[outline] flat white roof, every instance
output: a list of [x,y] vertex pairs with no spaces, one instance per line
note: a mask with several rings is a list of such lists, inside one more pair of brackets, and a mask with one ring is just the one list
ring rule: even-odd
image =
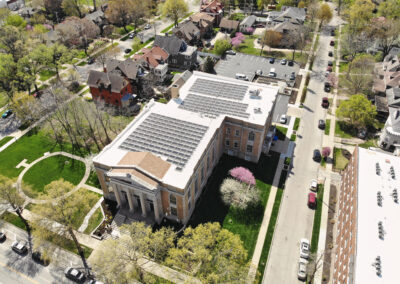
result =
[[[235,100],[223,99],[227,102],[235,102],[248,104],[246,110],[249,114],[248,118],[238,117],[239,119],[248,121],[255,124],[264,125],[272,109],[273,104],[277,96],[278,88],[261,84],[246,82],[220,76],[208,74],[200,72],[194,72],[190,79],[180,88],[180,98],[175,100],[171,100],[168,104],[164,104],[151,101],[133,121],[108,145],[95,157],[94,162],[106,165],[110,167],[117,167],[119,162],[129,150],[127,148],[127,142],[132,142],[133,148],[135,148],[135,138],[142,147],[146,147],[145,143],[150,143],[154,141],[160,151],[155,152],[149,151],[163,159],[169,161],[172,165],[162,179],[162,182],[181,189],[185,188],[194,171],[197,164],[216,131],[221,125],[226,115],[209,115],[202,113],[186,110],[180,107],[193,83],[199,78],[220,82],[228,82],[239,85],[243,85],[247,91],[240,101]],[[195,132],[196,128],[200,130],[192,135],[196,135],[198,141],[193,141],[196,145],[190,145],[184,139],[192,140],[189,132],[178,137],[179,139],[168,141],[161,137],[155,137],[154,134],[158,131],[162,137],[162,129],[150,131],[151,124],[161,117],[169,118],[174,120],[178,123],[170,123],[169,130],[178,132],[178,125],[180,125],[179,131],[188,132],[183,128],[191,129]],[[176,155],[186,155],[183,162],[179,165],[176,158],[169,155],[160,154],[172,147],[172,150],[168,153],[175,156],[175,152],[181,152],[175,147],[177,142],[187,145],[180,150],[185,150],[184,153],[176,153]],[[248,90],[259,89],[259,95],[257,99],[250,99]],[[148,138],[142,128],[149,124],[149,134],[154,136]],[[190,125],[186,127],[184,121],[193,124],[193,129]],[[258,113],[253,112],[256,107],[262,110]],[[215,98],[215,96],[209,96],[202,94],[204,96]]]
[[[354,283],[399,283],[400,243],[400,204],[394,202],[393,193],[395,189],[400,193],[400,158],[392,155],[362,148],[359,148],[358,169],[358,184],[357,232]],[[377,275],[375,266],[373,266],[378,256],[381,258],[381,276]],[[383,240],[379,238],[378,222],[382,222],[384,234]],[[378,206],[377,197],[379,191],[382,197],[382,206]],[[377,162],[380,169],[380,175],[377,174],[376,168]],[[393,167],[395,178],[392,178],[391,167]]]

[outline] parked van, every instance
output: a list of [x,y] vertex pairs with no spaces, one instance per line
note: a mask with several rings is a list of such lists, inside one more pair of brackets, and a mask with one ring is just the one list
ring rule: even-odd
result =
[[249,80],[247,76],[243,74],[239,73],[235,73],[237,74],[235,75],[236,79],[247,81]]
[[271,68],[271,69],[268,75],[270,77],[276,77],[277,75],[275,71],[275,68]]

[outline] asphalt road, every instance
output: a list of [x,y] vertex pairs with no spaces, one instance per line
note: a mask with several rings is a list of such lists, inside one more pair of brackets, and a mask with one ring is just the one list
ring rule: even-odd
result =
[[[309,191],[310,181],[318,177],[319,164],[312,160],[312,153],[314,149],[321,149],[323,136],[323,131],[318,129],[317,125],[319,119],[325,119],[326,115],[326,110],[321,107],[321,100],[324,95],[323,85],[325,78],[324,73],[329,59],[328,51],[334,49],[328,45],[332,38],[329,31],[322,31],[320,37],[316,57],[302,116],[299,131],[300,137],[296,141],[292,170],[286,183],[286,186],[281,205],[268,262],[265,269],[263,283],[270,283],[291,284],[301,282],[297,279],[297,275],[299,256],[299,245],[301,237],[311,240],[314,213],[315,212],[307,207],[307,195]],[[329,25],[335,25],[338,21],[337,17],[334,17]]]

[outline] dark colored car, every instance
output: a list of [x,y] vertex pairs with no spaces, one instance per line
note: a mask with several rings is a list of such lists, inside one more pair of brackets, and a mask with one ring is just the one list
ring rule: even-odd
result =
[[84,273],[75,268],[69,267],[70,268],[66,268],[64,272],[66,277],[76,282],[80,283],[84,281],[85,277]]
[[269,63],[272,64],[275,62],[275,58],[270,58]]
[[361,139],[365,139],[367,135],[367,130],[363,128],[359,130],[357,134],[357,137]]
[[335,30],[331,30],[330,34],[332,35],[330,36],[335,36]]
[[11,109],[6,110],[2,115],[3,120],[4,119],[7,118],[13,113]]
[[325,108],[328,108],[329,106],[329,101],[327,97],[323,97],[322,100],[321,106]]
[[333,62],[332,61],[328,61],[328,66],[333,66]]
[[335,45],[335,41],[333,40],[330,41],[330,46],[334,46]]
[[311,192],[308,195],[308,200],[307,204],[309,208],[313,209],[316,208],[317,204],[316,194]]
[[32,253],[32,259],[36,262],[41,264],[45,266],[49,265],[50,262],[48,258],[44,258],[43,255],[38,251],[36,251]]
[[0,242],[4,242],[6,239],[6,234],[2,232],[0,232]]
[[332,72],[332,66],[327,66],[327,70],[328,72]]
[[324,130],[326,126],[325,121],[321,119],[318,121],[318,128]]
[[317,162],[320,162],[322,158],[320,151],[317,149],[316,148],[313,152],[313,160]]
[[324,88],[325,93],[326,92],[330,92],[331,90],[331,88],[330,83],[326,82],[325,81]]
[[329,57],[333,57],[333,52],[331,51],[329,51],[328,54]]
[[95,58],[91,57],[89,59],[88,57],[87,63],[89,64],[93,64],[95,62]]
[[288,64],[288,66],[294,66],[294,62],[293,61],[289,61]]
[[131,50],[132,49],[129,48],[125,49],[124,53],[125,52],[127,54],[131,52]]
[[295,80],[296,77],[295,72],[292,72],[290,75],[290,80]]

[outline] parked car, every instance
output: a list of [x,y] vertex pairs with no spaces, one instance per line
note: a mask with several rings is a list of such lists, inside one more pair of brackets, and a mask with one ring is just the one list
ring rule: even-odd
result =
[[335,41],[333,40],[330,41],[330,46],[334,46],[335,45]]
[[236,55],[236,52],[232,50],[227,50],[225,53],[229,55]]
[[2,115],[3,120],[4,119],[9,117],[13,112],[11,109],[6,110]]
[[286,65],[287,61],[286,59],[282,59],[281,61],[281,65]]
[[325,108],[328,108],[329,106],[329,101],[327,97],[323,97],[322,100],[321,106]]
[[308,207],[312,209],[316,208],[317,204],[316,194],[311,192],[308,195],[308,204],[307,202]]
[[14,250],[16,252],[20,254],[25,254],[27,251],[27,246],[26,242],[22,241],[14,241],[11,246],[12,250]]
[[293,61],[289,61],[288,64],[288,66],[294,66],[294,62]]
[[331,87],[329,82],[325,82],[324,85],[324,91],[326,92],[330,92],[331,91]]
[[367,135],[367,130],[365,128],[361,128],[361,130],[360,128],[357,134],[357,137],[361,139],[365,139]]
[[151,28],[151,25],[150,24],[146,24],[144,28],[146,30],[147,30]]
[[331,66],[327,66],[327,70],[326,68],[327,72],[331,73],[329,72],[332,72],[332,67]]
[[325,121],[321,119],[318,121],[318,128],[324,130],[326,125],[325,126]]
[[270,64],[273,64],[275,62],[275,58],[270,58],[269,61]]
[[297,276],[299,280],[304,281],[307,279],[307,267],[308,261],[304,259],[300,258],[298,266],[298,269]]
[[333,52],[331,51],[329,51],[328,54],[329,57],[333,57]]
[[89,65],[94,63],[95,62],[95,58],[91,57],[89,57],[87,61],[87,65],[88,63]]
[[318,184],[317,180],[313,179],[314,180],[311,180],[310,186],[310,190],[316,192],[317,192],[318,188]]
[[316,148],[313,152],[313,160],[317,162],[320,162],[322,158],[320,151],[317,149]]
[[45,266],[49,265],[50,261],[49,258],[43,256],[41,252],[39,251],[34,251],[32,254],[32,259],[36,262],[41,264]]
[[333,66],[333,62],[332,61],[328,61],[328,66]]
[[256,73],[256,75],[261,76],[263,73],[263,71],[261,70],[257,70]]
[[276,77],[277,75],[275,71],[275,68],[271,68],[269,73],[268,76],[271,77]]
[[290,80],[295,80],[296,77],[295,72],[292,72],[290,75]]
[[300,258],[308,259],[310,254],[310,243],[308,239],[302,238],[300,241]]
[[282,114],[280,118],[280,123],[282,124],[286,124],[287,120],[287,116],[284,114]]
[[335,29],[331,30],[330,34],[332,35],[330,36],[335,36],[335,30],[333,30]]
[[129,39],[133,39],[136,35],[136,34],[137,33],[133,32],[129,34]]
[[69,267],[65,269],[64,273],[66,277],[76,282],[83,282],[85,278],[85,274],[77,269],[70,267]]
[[127,54],[131,52],[131,50],[132,49],[128,48],[123,51]]
[[4,242],[6,239],[6,234],[4,232],[0,232],[0,242]]
[[89,284],[105,284],[103,282],[96,280],[92,280],[94,279],[90,280],[86,283]]
[[239,80],[249,81],[248,77],[245,75],[240,73],[236,73],[235,78]]

